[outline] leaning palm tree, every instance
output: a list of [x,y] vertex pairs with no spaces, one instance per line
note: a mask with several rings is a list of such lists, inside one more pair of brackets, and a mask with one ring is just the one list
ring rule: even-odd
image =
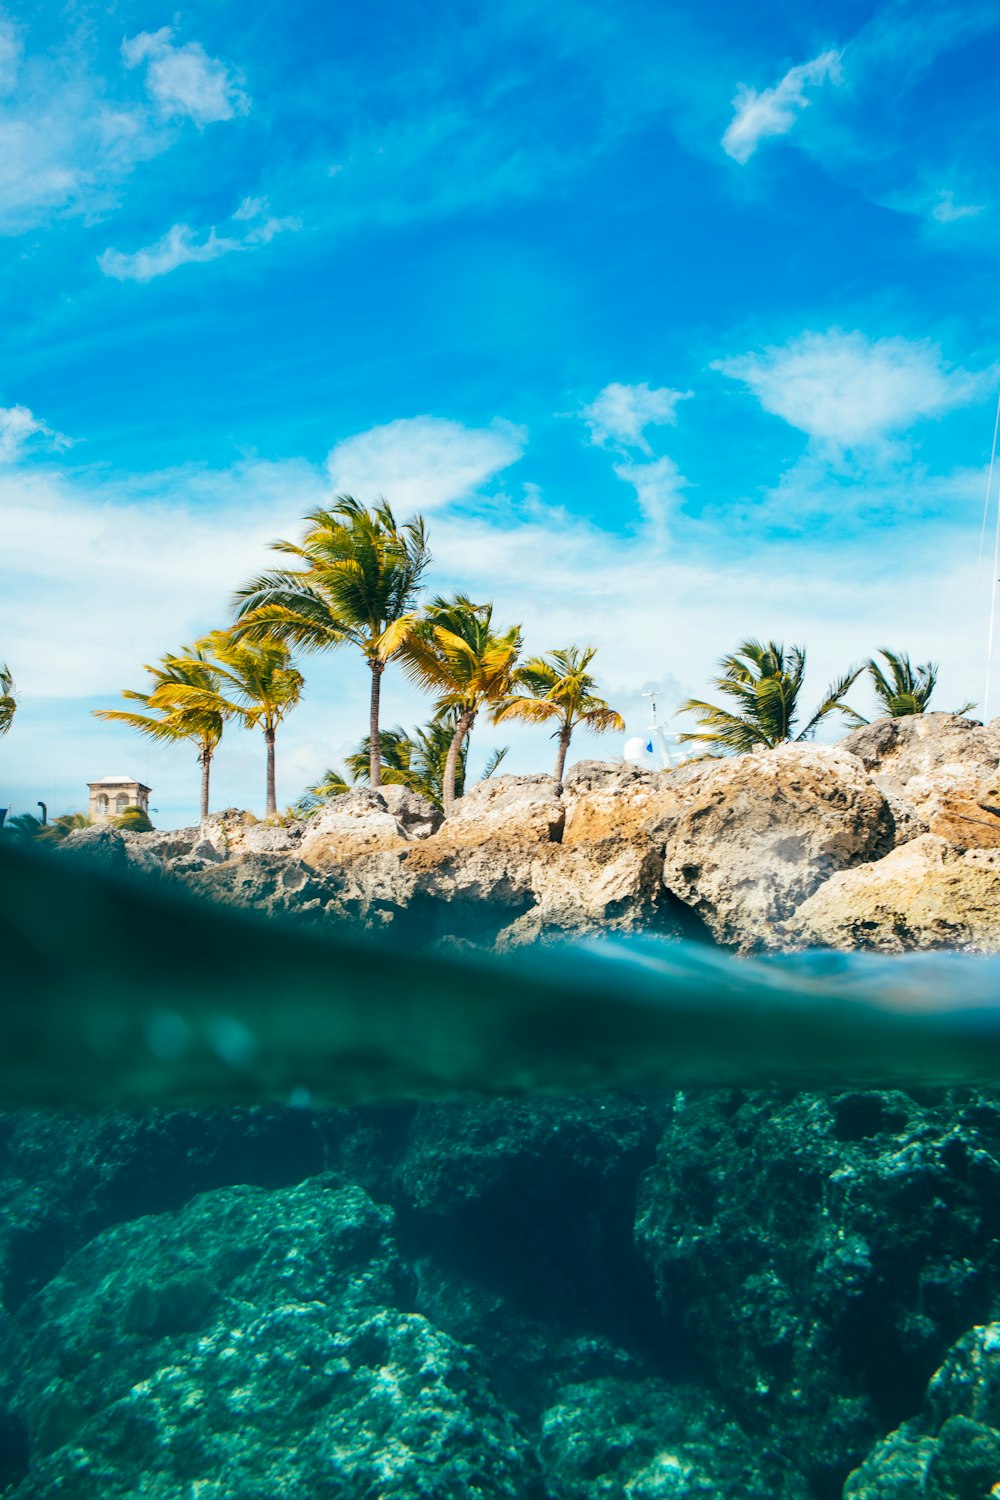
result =
[[474,605],[467,596],[459,594],[450,599],[437,598],[428,606],[423,620],[402,646],[401,657],[405,671],[412,681],[436,696],[436,720],[454,726],[442,775],[441,804],[447,817],[454,806],[458,761],[481,709],[498,705],[509,693],[510,682],[522,641],[519,625],[497,633],[492,626],[492,604]]
[[717,744],[725,751],[743,753],[759,748],[771,748],[788,740],[801,741],[811,738],[819,724],[832,713],[844,710],[843,699],[863,668],[853,668],[828,687],[824,699],[805,725],[796,732],[806,660],[805,648],[794,646],[786,650],[782,643],[745,640],[734,652],[720,661],[721,675],[712,680],[715,687],[736,702],[736,710],[689,698],[677,711],[697,713],[702,728],[678,735],[680,741]]
[[302,675],[292,666],[288,649],[282,641],[266,638],[258,642],[235,639],[228,631],[216,631],[199,643],[200,648],[209,652],[219,685],[212,689],[180,683],[160,689],[160,702],[168,708],[220,714],[223,719],[235,719],[246,728],[262,728],[267,748],[266,771],[266,817],[277,814],[275,782],[275,742],[277,727],[299,700],[304,682]]
[[0,663],[0,736],[5,735],[10,729],[17,706],[15,685],[11,672],[5,663]]
[[581,648],[570,646],[529,660],[514,672],[511,685],[526,690],[505,698],[494,713],[495,723],[512,718],[534,723],[556,721],[553,737],[559,742],[553,778],[561,786],[568,751],[574,729],[579,725],[598,733],[610,731],[624,732],[625,723],[621,715],[595,694],[596,680],[587,670],[596,653],[596,647]]
[[209,815],[211,762],[223,734],[224,716],[217,707],[191,702],[178,705],[170,690],[180,685],[208,695],[219,692],[218,672],[201,645],[185,646],[177,654],[164,657],[157,666],[143,666],[153,681],[149,691],[123,690],[122,697],[142,704],[149,712],[118,710],[94,710],[95,716],[103,720],[127,724],[155,741],[171,743],[189,741],[198,748],[197,760],[201,770],[200,819],[203,823]]
[[325,649],[349,642],[362,651],[371,673],[370,722],[370,782],[375,789],[380,784],[379,733],[381,680],[385,667],[415,626],[418,617],[413,609],[423,572],[430,561],[423,518],[418,516],[399,526],[388,503],[382,500],[369,510],[349,495],[341,495],[330,509],[317,509],[306,518],[308,529],[301,543],[277,540],[274,549],[298,559],[301,566],[272,570],[251,581],[237,593],[237,637],[256,641],[271,636],[303,650]]
[[198,645],[184,647],[178,653],[163,657],[158,665],[145,665],[144,669],[153,680],[149,691],[123,690],[122,697],[138,702],[151,711],[145,714],[124,710],[95,710],[95,716],[104,720],[125,723],[155,741],[170,743],[189,741],[197,747],[197,760],[201,771],[200,818],[203,822],[209,815],[210,779],[212,760],[222,736],[224,720],[219,711],[190,705],[177,706],[169,694],[178,684],[210,692],[218,688],[218,677],[204,650]]
[[[892,651],[883,647],[876,653],[883,658],[885,668],[874,658],[867,659],[862,669],[868,676],[872,684],[880,711],[878,717],[904,717],[925,713],[937,682],[938,666],[931,662],[914,666],[906,653]],[[844,708],[853,726],[863,726],[870,722],[854,710]],[[962,716],[976,706],[973,702],[967,702],[954,712]]]

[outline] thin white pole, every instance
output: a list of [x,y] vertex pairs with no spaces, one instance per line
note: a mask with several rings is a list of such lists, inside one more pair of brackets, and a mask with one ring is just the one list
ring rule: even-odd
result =
[[[992,675],[992,667],[995,633],[998,575],[1000,575],[1000,500],[998,500],[991,582],[990,608],[987,653],[986,676],[983,699],[983,722],[989,722],[989,694]],[[993,452],[989,472],[991,481],[995,457],[997,440],[995,427]],[[998,402],[998,422],[1000,422],[1000,402]]]
[[985,498],[978,557],[981,561],[983,554],[988,518],[989,505],[992,491],[992,481],[996,456],[998,439],[998,431],[1000,431],[1000,394],[998,394],[997,408]]

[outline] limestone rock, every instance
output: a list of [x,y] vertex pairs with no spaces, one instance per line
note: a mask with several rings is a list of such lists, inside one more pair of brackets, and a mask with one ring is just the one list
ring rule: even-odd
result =
[[329,868],[355,856],[386,849],[397,849],[409,838],[403,825],[390,811],[381,794],[366,788],[357,787],[332,799],[307,820],[306,829],[300,846],[303,859],[321,869]]
[[1000,718],[985,726],[970,719],[941,712],[879,720],[850,734],[839,747],[858,756],[884,793],[906,805],[930,830],[963,848],[1000,848]]
[[33,1462],[17,1491],[19,1500],[143,1496],[165,1500],[189,1493],[248,1500],[276,1494],[300,1500],[331,1492],[355,1500],[378,1494],[392,1500],[480,1493],[502,1500],[541,1496],[544,1489],[531,1451],[465,1351],[419,1315],[405,1310],[408,1279],[391,1240],[391,1210],[376,1207],[361,1189],[315,1180],[285,1191],[233,1188],[206,1195],[173,1214],[135,1221],[102,1234],[73,1258],[41,1294],[24,1305],[16,1321],[24,1355],[14,1411],[27,1430]]
[[928,1385],[922,1412],[877,1444],[863,1464],[850,1475],[844,1489],[844,1500],[908,1500],[916,1494],[931,1500],[970,1500],[1000,1493],[1000,1323],[977,1326],[958,1341]]
[[389,812],[397,821],[410,839],[425,838],[436,832],[443,822],[443,813],[425,797],[402,786],[389,784],[381,787],[379,793]]
[[717,940],[749,950],[779,946],[777,926],[834,873],[881,855],[892,846],[893,822],[888,804],[857,758],[838,748],[791,743],[769,751],[696,766],[670,795],[672,803],[652,814],[646,828],[663,851],[665,885],[704,920]]
[[992,1095],[957,1097],[941,1091],[919,1101],[900,1092],[760,1093],[702,1091],[678,1095],[658,1155],[641,1188],[636,1225],[637,1242],[654,1268],[666,1326],[685,1330],[707,1375],[730,1401],[746,1430],[776,1433],[812,1482],[815,1495],[833,1495],[878,1437],[918,1407],[924,1386],[953,1341],[972,1323],[990,1316],[1000,1294],[1000,1268],[996,1252],[996,1208],[1000,1186],[1000,1108]]
[[898,953],[916,949],[969,948],[985,952],[1000,952],[1000,849],[974,849],[963,852],[942,838],[926,833],[878,860],[832,876],[800,906],[783,928],[784,939],[800,946],[817,946]]

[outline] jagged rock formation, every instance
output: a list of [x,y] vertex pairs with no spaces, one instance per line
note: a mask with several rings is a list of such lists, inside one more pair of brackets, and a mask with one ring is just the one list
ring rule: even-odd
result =
[[761,754],[690,763],[672,772],[652,773],[600,762],[580,762],[567,773],[561,794],[550,776],[498,777],[471,788],[448,822],[425,800],[400,788],[356,789],[334,799],[311,819],[271,827],[235,810],[212,817],[200,828],[138,835],[93,828],[70,835],[64,846],[166,873],[208,896],[312,921],[346,918],[374,927],[391,926],[410,942],[460,941],[502,947],[571,934],[645,931],[667,936],[700,935],[744,952],[807,946],[866,947],[884,951],[961,945],[992,952],[1000,948],[1000,719],[987,726],[942,713],[867,725],[833,747],[791,743]]
[[844,1489],[844,1500],[908,1500],[917,1494],[928,1500],[976,1500],[1000,1493],[1000,1324],[993,1323],[973,1328],[958,1341],[928,1385],[921,1413],[877,1444],[863,1464],[850,1476]]

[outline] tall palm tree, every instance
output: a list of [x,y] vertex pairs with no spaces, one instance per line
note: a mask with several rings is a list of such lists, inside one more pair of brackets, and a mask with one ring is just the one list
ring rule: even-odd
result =
[[[879,717],[903,717],[925,713],[936,684],[938,671],[937,664],[931,662],[914,666],[906,653],[892,651],[887,648],[879,648],[878,655],[883,658],[885,669],[873,658],[867,659],[862,669],[870,678],[879,708]],[[851,722],[854,726],[862,726],[870,722],[854,710],[844,708]],[[955,713],[963,716],[976,705],[967,701]]]
[[579,723],[594,732],[624,731],[625,723],[621,715],[595,694],[596,680],[587,670],[597,652],[595,647],[580,648],[573,646],[530,659],[513,673],[512,686],[523,688],[524,692],[506,697],[495,711],[494,720],[517,719],[533,723],[556,721],[553,737],[559,742],[553,778],[561,786],[568,751],[574,729]]
[[450,599],[438,597],[429,605],[420,624],[402,645],[401,658],[409,678],[436,696],[436,720],[453,726],[442,778],[441,800],[446,817],[450,814],[455,798],[456,777],[459,759],[481,708],[498,705],[509,692],[510,681],[521,645],[521,634],[519,625],[497,633],[492,625],[492,604],[474,605],[468,597],[459,593]]
[[741,753],[760,747],[770,748],[788,740],[801,741],[811,738],[819,724],[830,714],[844,709],[843,699],[863,668],[854,668],[828,687],[822,703],[802,728],[795,732],[806,661],[805,648],[794,646],[786,650],[782,643],[747,640],[720,661],[721,675],[712,680],[715,687],[736,702],[737,711],[690,698],[677,711],[697,713],[702,729],[678,735],[680,741],[718,744],[725,750]]
[[163,657],[157,666],[143,665],[153,681],[148,693],[124,689],[122,696],[143,705],[149,712],[118,710],[94,710],[95,716],[103,720],[126,723],[155,741],[172,742],[189,741],[197,746],[197,760],[201,769],[200,822],[209,816],[211,762],[223,734],[224,716],[218,707],[195,702],[178,703],[170,691],[180,685],[208,695],[219,692],[219,674],[201,644],[183,647],[177,654]]
[[273,548],[299,560],[301,566],[272,570],[249,582],[237,595],[237,636],[255,641],[270,636],[306,651],[325,649],[351,643],[363,653],[371,673],[370,722],[370,782],[375,789],[380,785],[379,736],[381,678],[386,666],[416,624],[417,616],[413,609],[422,575],[430,559],[423,519],[419,515],[400,526],[385,499],[368,510],[351,496],[341,495],[330,509],[317,509],[306,518],[308,529],[300,544],[278,540]]
[[4,663],[0,663],[0,736],[4,735],[10,730],[17,705],[15,694],[16,690],[13,678],[8,666]]
[[292,666],[287,645],[275,638],[264,638],[258,642],[236,639],[227,631],[216,631],[198,645],[209,652],[219,685],[211,689],[185,683],[164,686],[159,693],[162,704],[167,707],[221,715],[223,719],[236,719],[246,728],[262,728],[267,748],[266,775],[266,816],[276,816],[275,761],[275,742],[277,727],[299,700],[304,683],[301,673]]

